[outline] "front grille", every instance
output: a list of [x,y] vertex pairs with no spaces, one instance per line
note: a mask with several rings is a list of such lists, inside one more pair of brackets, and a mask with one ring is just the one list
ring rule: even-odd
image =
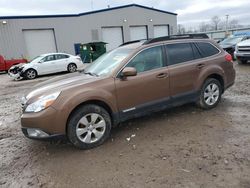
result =
[[241,52],[250,52],[250,46],[240,46],[239,48],[238,46],[238,51]]

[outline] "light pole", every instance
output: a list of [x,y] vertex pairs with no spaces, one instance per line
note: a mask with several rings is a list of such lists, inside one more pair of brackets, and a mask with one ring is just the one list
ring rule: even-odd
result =
[[228,36],[229,35],[228,30],[228,25],[229,15],[226,15],[226,36]]

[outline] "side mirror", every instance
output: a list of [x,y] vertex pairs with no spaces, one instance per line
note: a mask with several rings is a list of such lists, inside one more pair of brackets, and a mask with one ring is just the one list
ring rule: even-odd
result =
[[133,67],[126,67],[122,70],[121,75],[122,77],[126,77],[135,76],[137,75],[137,70]]

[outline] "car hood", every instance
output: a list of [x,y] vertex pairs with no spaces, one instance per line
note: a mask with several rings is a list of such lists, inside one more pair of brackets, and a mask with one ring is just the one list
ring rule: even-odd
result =
[[55,78],[51,79],[34,86],[31,91],[28,92],[25,96],[26,100],[28,100],[34,97],[36,98],[41,96],[51,94],[59,91],[60,92],[64,90],[70,89],[76,86],[80,85],[85,84],[96,81],[101,79],[100,77],[90,76],[92,75],[87,75],[81,72],[75,72],[77,73],[73,73],[62,76],[59,76]]
[[237,46],[250,46],[250,38],[249,40],[245,40],[241,42],[238,43]]
[[230,48],[234,47],[234,45],[232,44],[220,44],[220,45],[223,49]]

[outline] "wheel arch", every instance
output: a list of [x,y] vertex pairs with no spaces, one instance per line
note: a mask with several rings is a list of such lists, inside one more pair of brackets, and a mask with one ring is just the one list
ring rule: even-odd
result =
[[115,119],[117,119],[114,114],[111,107],[105,102],[101,100],[97,99],[99,100],[93,99],[95,100],[88,100],[83,102],[79,104],[74,108],[73,109],[69,114],[68,118],[67,119],[65,131],[67,134],[67,131],[68,123],[73,113],[80,108],[85,105],[86,105],[90,104],[99,106],[103,108],[109,113],[112,123],[113,126],[117,125],[117,120]]
[[23,72],[25,73],[29,70],[34,70],[38,76],[38,72],[35,68],[31,67],[30,67],[28,68]]
[[218,73],[213,73],[209,74],[205,77],[204,78],[199,86],[200,91],[203,85],[206,81],[207,79],[212,78],[213,78],[219,81],[222,87],[222,93],[224,93],[225,88],[224,90],[225,82],[225,81],[222,75]]

